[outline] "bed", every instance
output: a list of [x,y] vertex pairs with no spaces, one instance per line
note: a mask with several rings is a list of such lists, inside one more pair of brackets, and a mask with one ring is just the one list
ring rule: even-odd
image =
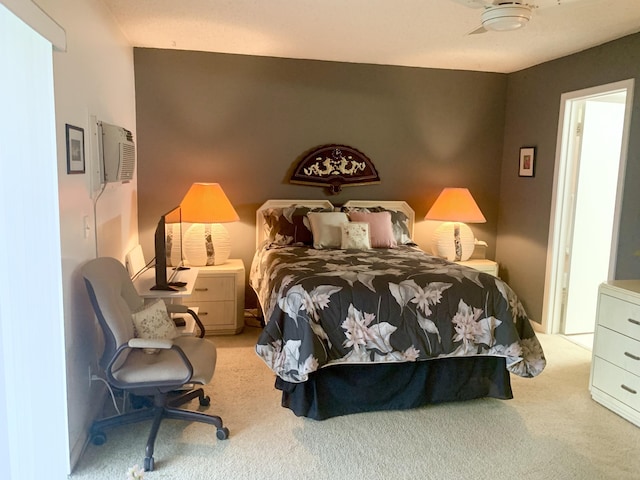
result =
[[[350,201],[338,208],[324,200],[268,200],[256,212],[256,250],[251,267],[250,284],[257,294],[265,323],[255,351],[276,376],[275,387],[282,391],[282,406],[291,409],[296,415],[321,420],[341,415],[372,411],[414,408],[428,404],[488,397],[512,399],[510,374],[533,378],[547,365],[544,354],[520,301],[508,285],[498,278],[425,253],[412,242],[414,212],[405,201]],[[357,228],[366,228],[368,241]]]

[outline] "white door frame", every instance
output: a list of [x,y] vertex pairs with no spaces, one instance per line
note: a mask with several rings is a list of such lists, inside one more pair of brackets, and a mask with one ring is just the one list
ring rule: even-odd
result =
[[[6,109],[0,112],[0,139],[3,173],[7,180],[0,191],[0,263],[0,383],[0,477],[9,479],[66,478],[70,470],[69,430],[67,397],[62,266],[56,137],[54,75],[52,41],[66,42],[66,34],[32,2],[0,0],[0,36],[5,40],[0,47],[0,63],[4,69],[0,79],[0,96]],[[27,318],[31,328],[25,327]]]
[[561,251],[566,246],[568,228],[565,223],[569,221],[565,211],[566,185],[568,178],[568,161],[569,147],[573,137],[570,114],[572,110],[573,103],[592,97],[607,95],[620,91],[626,90],[625,116],[622,138],[614,217],[608,279],[615,279],[615,266],[617,255],[620,215],[620,210],[622,199],[633,101],[634,79],[622,81],[562,94],[559,118],[555,160],[554,177],[548,243],[542,320],[541,330],[546,333],[558,333],[561,326],[562,290],[564,270],[564,256]]

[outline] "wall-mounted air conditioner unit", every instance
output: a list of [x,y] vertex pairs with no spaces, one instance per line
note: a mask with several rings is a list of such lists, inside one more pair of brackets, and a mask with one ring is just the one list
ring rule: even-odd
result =
[[132,180],[135,168],[135,146],[132,133],[125,128],[105,123],[106,122],[98,122],[98,137],[100,158],[101,178],[101,183],[124,182]]

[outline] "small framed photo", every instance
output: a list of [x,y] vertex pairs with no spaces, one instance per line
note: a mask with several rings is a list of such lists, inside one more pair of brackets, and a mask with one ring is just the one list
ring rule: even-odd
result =
[[536,147],[520,147],[519,172],[519,177],[533,177],[535,172],[535,159]]
[[66,136],[67,158],[67,174],[81,174],[85,173],[85,160],[84,137],[84,131],[82,128],[67,124],[66,125]]

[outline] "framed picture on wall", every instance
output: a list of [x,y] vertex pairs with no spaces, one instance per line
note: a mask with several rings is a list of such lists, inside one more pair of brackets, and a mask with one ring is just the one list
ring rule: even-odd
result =
[[524,177],[533,177],[535,172],[535,159],[536,147],[520,147],[519,170],[519,176]]
[[66,125],[66,136],[67,158],[67,174],[81,174],[85,173],[85,160],[84,137],[84,131],[82,128],[67,124]]

